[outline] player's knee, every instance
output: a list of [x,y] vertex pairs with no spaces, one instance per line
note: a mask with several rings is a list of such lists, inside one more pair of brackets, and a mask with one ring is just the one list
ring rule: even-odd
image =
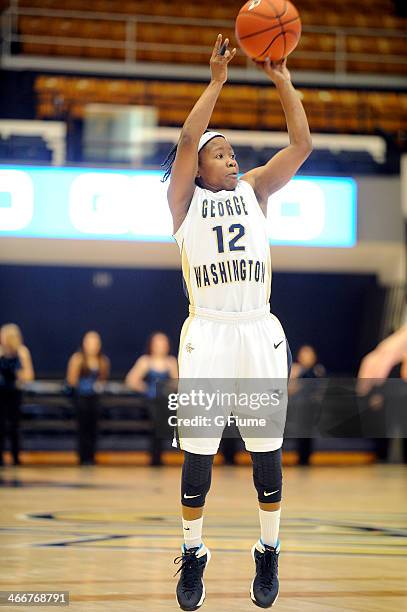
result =
[[258,501],[265,503],[273,503],[280,502],[282,497],[282,448],[277,450],[265,452],[251,452],[253,467],[253,481],[258,494]]
[[181,502],[184,506],[195,507],[200,507],[204,505],[207,494],[210,488],[214,455],[203,455],[191,453],[184,451],[184,461],[182,469],[181,490]]

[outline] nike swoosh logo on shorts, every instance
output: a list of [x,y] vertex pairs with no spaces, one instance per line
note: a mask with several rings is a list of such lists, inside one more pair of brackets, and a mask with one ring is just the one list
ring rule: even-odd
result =
[[186,495],[184,492],[184,498],[187,499],[195,498],[200,496],[200,494],[196,495]]
[[276,349],[285,341],[283,340],[277,344],[274,343],[274,348]]
[[268,492],[264,491],[264,496],[269,496],[278,492],[279,491],[277,488],[277,490],[270,492]]

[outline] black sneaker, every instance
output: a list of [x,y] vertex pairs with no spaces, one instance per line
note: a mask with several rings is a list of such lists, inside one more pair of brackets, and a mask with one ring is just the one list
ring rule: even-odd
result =
[[198,547],[187,549],[183,544],[182,551],[182,555],[174,559],[174,563],[179,564],[182,560],[182,564],[174,576],[181,572],[176,591],[176,598],[179,606],[182,610],[189,611],[197,610],[203,604],[205,597],[205,588],[203,580],[203,573],[211,557],[210,551],[202,544]]
[[279,542],[275,548],[267,545],[263,545],[260,539],[252,548],[252,556],[256,566],[256,575],[251,584],[250,595],[253,603],[262,608],[270,608],[277,600],[279,591],[278,568],[278,560],[280,549]]

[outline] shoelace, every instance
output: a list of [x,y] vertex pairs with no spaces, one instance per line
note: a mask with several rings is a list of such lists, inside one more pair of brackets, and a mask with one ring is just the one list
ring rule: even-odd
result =
[[260,558],[260,573],[259,571],[260,585],[261,587],[270,589],[272,587],[272,583],[276,576],[277,570],[277,554],[273,551],[266,549]]
[[174,578],[181,571],[182,585],[184,590],[190,591],[194,590],[197,586],[199,581],[199,561],[195,554],[196,553],[183,553],[183,555],[175,558],[174,560],[174,564],[179,564],[182,560],[182,564],[174,575]]

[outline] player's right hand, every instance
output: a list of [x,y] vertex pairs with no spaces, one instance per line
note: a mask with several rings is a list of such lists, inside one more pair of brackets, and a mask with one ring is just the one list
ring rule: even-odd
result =
[[265,72],[277,86],[278,82],[279,83],[290,81],[291,79],[290,73],[287,68],[286,63],[287,62],[286,58],[278,62],[271,62],[270,58],[266,58],[266,60],[260,64]]
[[[222,44],[222,35],[219,34],[215,43],[215,44],[210,61],[211,73],[212,80],[224,84],[227,80],[227,67],[229,63],[234,57],[236,54],[236,47],[231,51],[228,49],[229,39],[226,38]],[[225,48],[224,54],[219,53]]]

